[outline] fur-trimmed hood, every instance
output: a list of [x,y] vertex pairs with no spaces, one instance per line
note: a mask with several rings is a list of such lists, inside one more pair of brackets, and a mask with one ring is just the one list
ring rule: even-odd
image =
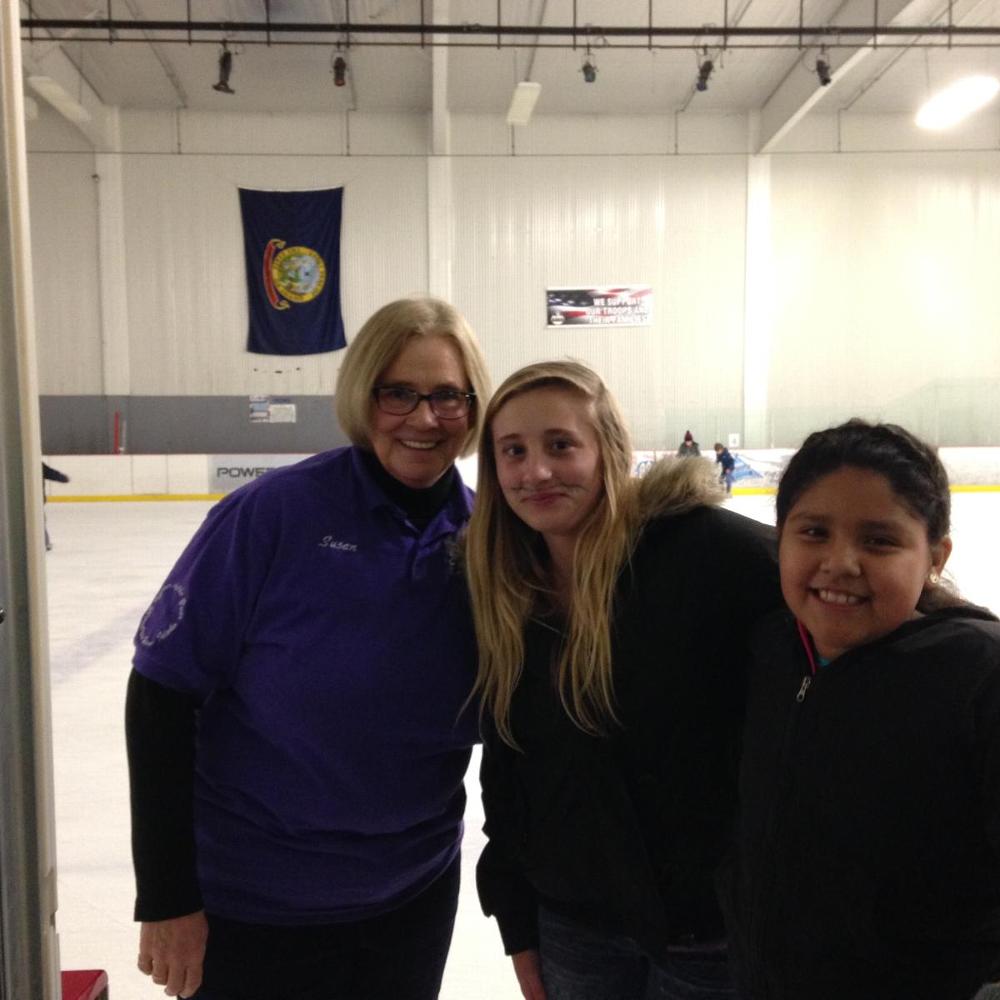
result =
[[713,506],[725,499],[725,493],[719,482],[713,466],[707,461],[666,457],[656,462],[637,483],[636,506],[639,522],[644,523],[657,517],[683,514],[700,506]]

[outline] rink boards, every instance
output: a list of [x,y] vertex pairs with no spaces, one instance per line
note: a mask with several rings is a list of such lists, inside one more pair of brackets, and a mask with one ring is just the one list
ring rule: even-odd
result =
[[[267,454],[195,455],[173,454],[167,455],[46,455],[47,463],[71,476],[69,484],[49,484],[48,491],[50,501],[179,500],[215,499],[277,467],[293,463],[309,456],[302,454]],[[947,468],[953,491],[1000,491],[1000,448],[955,448],[940,448],[939,455]],[[734,493],[771,493],[793,449],[731,449],[736,461]],[[666,451],[636,451],[633,456],[633,472],[641,476],[656,460],[674,455]],[[465,482],[474,488],[476,477],[476,456],[471,456],[458,462]],[[702,454],[707,462],[715,458],[711,448]]]

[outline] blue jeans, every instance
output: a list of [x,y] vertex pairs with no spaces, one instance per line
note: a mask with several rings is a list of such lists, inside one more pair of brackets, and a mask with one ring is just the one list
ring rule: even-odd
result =
[[548,1000],[737,1000],[738,995],[732,982],[725,943],[670,948],[666,962],[654,962],[631,938],[604,934],[543,908],[539,911],[539,930],[542,977]]

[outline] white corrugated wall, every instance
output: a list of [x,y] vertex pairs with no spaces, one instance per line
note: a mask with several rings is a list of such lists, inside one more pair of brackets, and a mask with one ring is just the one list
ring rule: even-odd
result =
[[[744,351],[749,343],[768,413],[751,425],[757,446],[794,446],[807,429],[857,413],[906,420],[942,444],[1000,444],[995,400],[1000,379],[1000,286],[993,275],[1000,252],[1000,153],[791,152],[749,162],[740,122],[637,118],[540,122],[513,137],[495,119],[455,116],[451,161],[428,202],[428,120],[421,115],[254,116],[131,112],[123,116],[119,247],[112,226],[98,232],[93,158],[55,127],[30,159],[41,391],[50,394],[101,394],[105,357],[118,341],[133,395],[318,394],[332,391],[341,354],[272,361],[244,352],[246,313],[237,187],[294,188],[345,185],[342,273],[344,314],[349,337],[372,310],[392,297],[446,286],[481,335],[495,379],[539,357],[574,356],[599,368],[621,400],[638,448],[668,448],[689,426],[705,445],[729,432],[744,432]],[[646,329],[546,330],[545,287],[649,282],[654,288],[654,324]],[[126,281],[124,317],[103,316],[96,262],[119,253]],[[769,215],[763,242],[748,229],[748,207],[763,176]],[[748,276],[770,275],[766,295],[748,295]],[[857,147],[871,145],[879,124],[870,122]],[[437,224],[442,205],[451,225]]]

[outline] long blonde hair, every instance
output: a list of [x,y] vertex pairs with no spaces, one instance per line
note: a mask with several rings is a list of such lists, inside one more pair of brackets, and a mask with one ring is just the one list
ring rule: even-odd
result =
[[588,402],[600,448],[603,494],[580,528],[575,545],[568,627],[558,658],[556,677],[560,700],[571,719],[585,732],[600,732],[605,722],[615,717],[611,665],[611,622],[616,581],[635,539],[634,492],[630,487],[631,447],[625,423],[614,400],[597,374],[579,363],[565,361],[534,364],[515,372],[499,387],[484,415],[479,450],[477,497],[466,540],[467,566],[481,662],[476,684],[483,711],[490,713],[503,740],[515,746],[509,723],[511,699],[520,678],[524,653],[523,627],[534,610],[552,596],[553,584],[543,538],[515,515],[503,497],[498,480],[492,434],[494,417],[512,398],[537,389],[555,387],[571,391]]
[[631,478],[632,452],[628,432],[615,400],[597,374],[577,362],[561,361],[529,365],[508,377],[496,392],[484,414],[479,449],[477,495],[466,538],[466,562],[479,649],[479,669],[473,695],[479,695],[482,713],[489,713],[502,740],[517,747],[510,725],[511,702],[523,670],[525,625],[532,613],[553,599],[554,590],[547,550],[541,536],[515,515],[500,492],[491,428],[498,413],[512,398],[540,388],[563,388],[587,400],[600,451],[603,495],[582,525],[575,544],[567,631],[556,662],[556,683],[561,702],[570,719],[583,731],[600,735],[615,718],[611,641],[616,585],[645,523],[653,517],[682,514],[697,507],[720,502],[725,497],[709,462],[669,458],[655,464],[642,479]]

